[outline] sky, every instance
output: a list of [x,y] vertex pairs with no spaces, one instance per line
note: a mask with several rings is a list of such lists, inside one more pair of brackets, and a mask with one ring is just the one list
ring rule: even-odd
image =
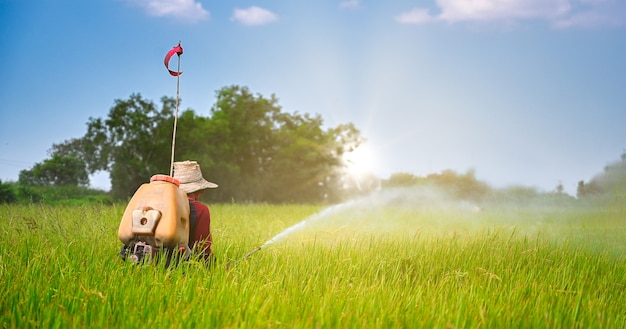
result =
[[[0,0],[0,42],[6,49],[0,55],[3,75],[0,84],[0,181],[17,181],[20,170],[29,169],[48,158],[51,145],[84,136],[89,118],[106,118],[116,99],[126,100],[135,92],[159,105],[161,96],[176,97],[177,82],[164,67],[164,55],[180,41],[185,53],[181,56],[180,111],[189,109],[208,117],[218,89],[237,84],[265,98],[275,95],[284,112],[320,114],[327,128],[353,122],[365,138],[366,166],[382,179],[399,172],[423,176],[449,169],[462,173],[473,170],[477,178],[495,187],[522,185],[549,192],[561,183],[567,192],[575,196],[578,181],[591,179],[626,151],[626,0],[397,0],[382,1],[350,0],[299,1],[123,0]],[[109,188],[108,175],[99,173],[91,178],[92,187]],[[176,59],[169,64],[176,70]]]

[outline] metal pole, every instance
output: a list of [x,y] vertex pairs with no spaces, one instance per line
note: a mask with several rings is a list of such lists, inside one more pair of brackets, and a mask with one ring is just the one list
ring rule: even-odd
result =
[[[177,76],[177,87],[176,96],[174,124],[172,141],[171,156],[171,160],[170,171],[169,175],[173,177],[173,169],[175,149],[175,145],[177,125],[178,112],[179,102],[180,80],[180,72],[181,72],[180,67],[181,63],[180,54],[176,54],[178,55],[178,67],[177,72],[179,72]],[[181,43],[179,39],[179,43],[178,46],[180,47]]]

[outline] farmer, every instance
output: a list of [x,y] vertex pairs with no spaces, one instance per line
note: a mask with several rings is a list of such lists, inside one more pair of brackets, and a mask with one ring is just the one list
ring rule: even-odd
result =
[[209,208],[204,204],[198,201],[200,196],[209,188],[218,188],[217,184],[208,181],[203,178],[200,166],[196,161],[183,161],[181,162],[174,162],[174,176],[180,183],[179,189],[186,193],[190,204],[190,222],[189,245],[196,253],[199,249],[202,253],[202,258],[209,263],[212,263],[214,259],[211,248],[212,242],[212,237],[210,229],[210,225],[211,221]]

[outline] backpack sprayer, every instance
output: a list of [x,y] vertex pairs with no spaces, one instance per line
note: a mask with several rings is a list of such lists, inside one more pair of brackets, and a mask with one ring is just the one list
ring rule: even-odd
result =
[[[190,205],[186,194],[179,189],[180,183],[177,179],[173,178],[175,146],[179,102],[180,82],[180,56],[184,53],[179,40],[178,45],[173,47],[165,56],[164,63],[170,75],[177,77],[176,106],[172,139],[170,174],[166,175],[158,174],[151,177],[150,183],[142,184],[132,197],[125,210],[118,231],[118,236],[123,245],[119,256],[124,260],[128,259],[137,264],[150,260],[158,254],[159,250],[164,249],[167,253],[166,268],[169,264],[175,250],[184,258],[191,254],[189,247],[190,217]],[[229,262],[226,266],[227,269],[235,266],[275,240],[271,239],[261,246],[255,248],[231,266]],[[178,68],[176,72],[169,69],[169,61],[174,54],[178,54]]]
[[[178,45],[173,47],[165,56],[164,63],[170,75],[177,77],[176,106],[172,142],[170,171],[169,176],[160,174],[152,176],[149,183],[141,185],[132,197],[125,210],[121,220],[118,232],[118,238],[124,244],[120,252],[120,257],[124,260],[128,259],[133,262],[139,264],[156,256],[159,250],[163,249],[167,251],[168,255],[166,266],[168,266],[174,250],[185,256],[190,255],[189,242],[190,220],[190,205],[186,194],[179,189],[180,182],[173,177],[175,144],[179,101],[180,79],[180,56],[184,53],[179,40]],[[169,69],[169,61],[174,54],[178,54],[178,68],[176,72]]]

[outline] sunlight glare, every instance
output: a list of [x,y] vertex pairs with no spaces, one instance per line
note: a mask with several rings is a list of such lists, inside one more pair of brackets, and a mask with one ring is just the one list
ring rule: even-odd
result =
[[357,177],[363,176],[369,174],[371,174],[374,168],[374,158],[372,154],[371,150],[364,145],[361,145],[355,149],[351,152],[344,153],[344,161],[347,171],[350,176]]

